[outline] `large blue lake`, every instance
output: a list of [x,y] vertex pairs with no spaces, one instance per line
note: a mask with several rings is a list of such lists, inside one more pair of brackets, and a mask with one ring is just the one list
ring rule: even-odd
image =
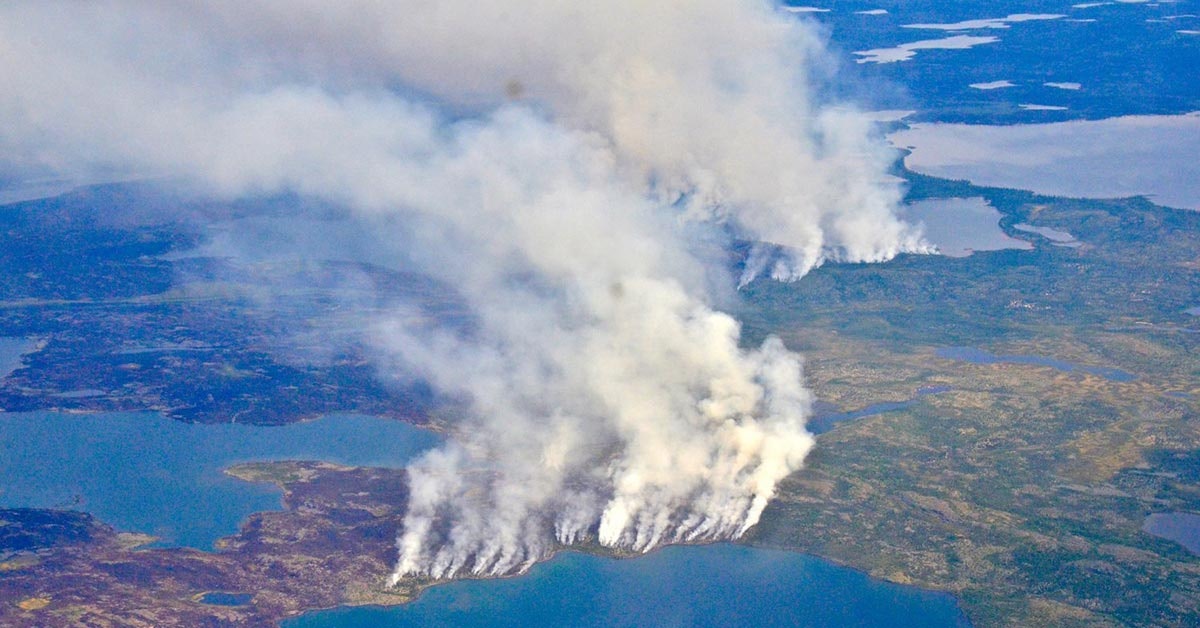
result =
[[416,455],[440,442],[438,435],[396,420],[352,415],[336,415],[309,422],[273,427],[232,424],[188,424],[148,413],[71,414],[48,412],[0,413],[0,507],[39,507],[86,511],[121,530],[147,533],[160,537],[162,544],[211,549],[216,539],[236,532],[242,519],[254,512],[281,508],[279,489],[268,485],[248,483],[225,475],[221,470],[238,462],[292,459],[320,460],[349,465],[402,467]]
[[[0,507],[64,508],[89,512],[119,529],[155,534],[163,544],[209,549],[218,538],[234,533],[249,513],[280,508],[280,494],[274,487],[235,480],[220,471],[229,465],[254,460],[313,459],[352,465],[400,467],[441,440],[437,435],[399,421],[355,415],[337,415],[277,428],[232,424],[187,424],[149,413],[32,413],[0,413]],[[801,554],[722,544],[706,546],[674,547],[630,560],[616,560],[566,552],[519,578],[451,583],[430,589],[412,604],[396,608],[347,608],[309,614],[285,624],[293,628],[329,626],[712,626],[745,625],[808,626],[957,626],[966,624],[953,596],[875,581],[864,574]]]
[[1146,519],[1143,526],[1143,531],[1156,536],[1174,541],[1182,545],[1191,553],[1200,555],[1200,514],[1181,512],[1151,513]]
[[774,626],[810,627],[845,626],[928,627],[969,625],[952,596],[873,580],[864,574],[802,554],[726,544],[704,546],[669,547],[643,557],[619,560],[567,552],[517,578],[461,581],[433,587],[411,604],[390,608],[369,607],[337,609],[310,613],[283,623],[284,628],[349,628],[431,626],[610,627],[620,626],[687,627]]
[[1028,250],[1034,247],[1027,241],[1010,237],[1000,227],[1001,213],[981,197],[964,198],[933,198],[916,201],[901,208],[901,214],[910,222],[923,224],[927,241],[937,246],[941,254],[953,257],[964,257],[979,251],[1014,249]]

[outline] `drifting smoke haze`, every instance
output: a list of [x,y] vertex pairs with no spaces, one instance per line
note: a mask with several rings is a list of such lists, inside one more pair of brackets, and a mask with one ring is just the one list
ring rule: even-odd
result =
[[725,261],[707,245],[730,235],[758,242],[736,280],[797,279],[824,261],[882,262],[904,251],[928,251],[918,232],[894,216],[900,192],[885,174],[892,157],[873,134],[868,117],[813,98],[809,73],[826,67],[819,35],[797,17],[760,2],[618,0],[594,4],[525,0],[502,2],[189,2],[7,3],[0,8],[0,146],[9,162],[76,176],[111,170],[172,176],[220,198],[293,192],[347,209],[418,271],[455,287],[477,321],[469,328],[414,326],[404,311],[379,318],[368,332],[384,374],[418,376],[467,404],[448,444],[414,463],[395,576],[510,573],[524,569],[561,545],[591,539],[608,546],[645,550],[666,542],[737,537],[754,525],[780,479],[800,467],[813,442],[804,427],[811,396],[802,386],[800,360],[776,339],[744,349],[737,321],[714,308]]

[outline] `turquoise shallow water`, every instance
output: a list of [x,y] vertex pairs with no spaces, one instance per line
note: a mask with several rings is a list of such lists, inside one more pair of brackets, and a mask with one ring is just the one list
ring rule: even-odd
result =
[[158,535],[164,544],[210,549],[218,538],[235,533],[241,521],[252,512],[280,509],[280,492],[273,486],[248,483],[227,476],[220,470],[238,462],[287,459],[320,460],[350,465],[400,467],[441,440],[435,434],[399,421],[368,416],[336,415],[309,422],[275,427],[228,424],[188,424],[148,413],[71,414],[47,412],[0,414],[0,507],[38,507],[87,511],[120,530]]
[[346,628],[431,626],[594,627],[626,626],[679,627],[773,626],[814,627],[837,626],[907,628],[968,625],[952,596],[876,581],[859,572],[798,553],[759,549],[731,544],[669,547],[640,558],[618,560],[567,552],[519,577],[496,580],[460,581],[431,588],[409,605],[390,608],[345,608],[310,613],[283,623],[284,628]]

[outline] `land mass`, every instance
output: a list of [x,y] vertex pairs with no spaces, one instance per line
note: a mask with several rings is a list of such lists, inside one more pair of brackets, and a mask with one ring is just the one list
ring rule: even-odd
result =
[[[1200,559],[1178,544],[1141,531],[1148,513],[1200,511],[1200,317],[1186,313],[1200,303],[1200,213],[1166,209],[1139,198],[1104,201],[1055,198],[907,174],[913,198],[984,197],[1001,212],[1004,232],[1035,244],[1033,249],[980,252],[967,257],[905,256],[883,265],[828,265],[793,285],[762,281],[749,285],[736,313],[750,345],[773,333],[807,357],[806,382],[831,409],[849,411],[891,401],[888,411],[838,422],[821,435],[806,468],[790,476],[744,543],[814,553],[887,580],[952,592],[976,626],[1079,625],[1179,625],[1200,622]],[[348,604],[399,604],[411,599],[429,582],[408,581],[386,589],[407,489],[403,471],[287,461],[230,468],[235,477],[282,486],[286,511],[255,514],[214,552],[155,548],[77,512],[6,510],[0,519],[0,624],[73,625],[267,625],[309,609]],[[362,356],[349,351],[319,364],[299,364],[277,358],[279,319],[237,288],[183,301],[167,298],[181,287],[164,278],[156,291],[137,276],[172,277],[171,263],[137,253],[110,263],[110,281],[129,288],[118,303],[98,294],[76,294],[93,271],[72,264],[50,285],[9,286],[0,296],[0,331],[46,341],[17,371],[0,381],[0,408],[159,409],[181,419],[284,422],[331,409],[371,411],[387,406],[396,417],[438,425],[427,391],[381,387]],[[435,287],[405,288],[405,279],[376,269],[385,285],[427,298],[430,315],[455,311],[452,298]],[[337,302],[318,290],[293,294],[281,309],[318,320]],[[175,248],[165,227],[113,227],[112,242],[158,242],[156,252]],[[970,347],[998,356],[1032,356],[1039,359],[978,363],[952,357],[946,347]],[[53,232],[29,210],[7,234]],[[1080,244],[1068,248],[1015,224],[1069,232]],[[119,339],[132,333],[151,351],[131,352]],[[57,392],[97,388],[103,395],[63,398]],[[286,390],[284,410],[266,410],[279,390]],[[187,391],[193,376],[212,397]],[[0,266],[23,264],[6,255]]]

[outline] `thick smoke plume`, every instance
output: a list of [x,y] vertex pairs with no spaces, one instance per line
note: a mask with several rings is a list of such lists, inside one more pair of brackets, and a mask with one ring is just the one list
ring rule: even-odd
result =
[[506,573],[524,569],[559,545],[589,540],[642,551],[667,542],[737,537],[754,525],[780,479],[799,467],[813,442],[803,426],[810,406],[798,358],[774,338],[754,349],[740,346],[738,322],[714,307],[725,260],[709,251],[729,235],[757,241],[740,278],[796,279],[824,261],[884,261],[903,251],[926,250],[919,234],[894,217],[899,192],[885,174],[891,156],[872,134],[868,117],[817,99],[809,88],[826,67],[819,35],[795,16],[754,0],[619,0],[594,4],[535,0],[464,2],[280,1],[13,3],[0,7],[0,144],[9,162],[80,176],[117,171],[170,176],[221,197],[292,192],[349,209],[416,269],[455,287],[475,315],[472,326],[431,326],[402,311],[383,318],[370,330],[384,372],[418,374],[467,406],[447,445],[415,463],[396,576]]

